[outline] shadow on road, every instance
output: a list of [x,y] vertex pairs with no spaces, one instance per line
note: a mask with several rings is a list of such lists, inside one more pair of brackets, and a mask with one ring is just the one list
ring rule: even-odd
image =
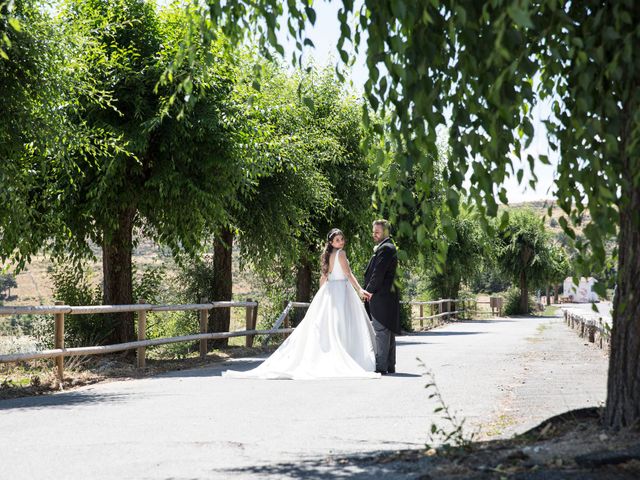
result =
[[98,394],[91,392],[77,392],[60,393],[44,396],[28,397],[4,400],[0,401],[0,411],[7,410],[27,409],[31,410],[36,409],[42,409],[54,407],[72,408],[79,405],[90,405],[121,402],[131,397],[131,394]]
[[510,323],[515,321],[511,319],[499,318],[501,319],[485,319],[479,320],[481,319],[463,320],[457,320],[453,323],[458,324],[477,324],[506,323]]
[[219,470],[215,473],[223,474],[225,478],[268,478],[289,479],[324,480],[332,478],[355,480],[387,478],[385,479],[415,478],[419,464],[415,462],[398,462],[386,463],[385,459],[389,452],[374,452],[364,455],[352,455],[336,458],[331,456],[315,459],[306,460],[294,463],[281,463],[269,465],[256,465],[244,468],[238,468]]
[[[441,336],[451,336],[470,335],[483,334],[487,332],[467,331],[460,332],[450,331],[439,331],[429,330],[431,331],[419,332],[415,332],[408,335],[405,337],[418,337]],[[398,339],[398,343],[402,343],[405,344],[409,342],[404,342],[400,339]]]
[[226,369],[237,371],[247,371],[257,367],[267,358],[263,358],[244,359],[237,361],[229,361],[209,367],[173,371],[163,373],[156,376],[153,378],[182,377],[220,377],[223,371],[228,370]]

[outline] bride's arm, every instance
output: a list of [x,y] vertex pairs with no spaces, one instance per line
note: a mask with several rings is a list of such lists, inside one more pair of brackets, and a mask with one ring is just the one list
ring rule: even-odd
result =
[[327,279],[327,275],[323,273],[320,278],[320,287],[321,287],[326,283]]
[[347,277],[353,287],[361,298],[365,298],[366,294],[360,285],[356,278],[351,271],[349,263],[344,253],[341,255],[339,255],[338,259],[341,265],[343,271]]

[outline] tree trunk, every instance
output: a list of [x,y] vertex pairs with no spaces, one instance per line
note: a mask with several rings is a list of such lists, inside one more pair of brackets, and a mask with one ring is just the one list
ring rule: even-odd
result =
[[560,285],[555,285],[554,290],[554,303],[557,304],[559,303],[559,293]]
[[526,275],[525,271],[521,272],[519,281],[520,291],[519,313],[524,314],[529,313],[528,294],[528,288]]
[[550,292],[550,287],[551,286],[547,285],[546,290],[546,304],[547,306],[551,305]]
[[[211,301],[228,301],[232,300],[232,254],[233,234],[230,229],[224,229],[214,242],[213,271],[213,288]],[[209,332],[225,332],[229,331],[230,325],[230,308],[217,308],[210,311],[209,320]],[[228,346],[228,339],[217,339],[210,342],[210,348],[224,348]]]
[[623,182],[622,198],[626,198],[628,202],[620,206],[620,227],[618,243],[618,283],[613,305],[613,326],[611,336],[611,347],[605,416],[605,424],[616,429],[640,424],[640,297],[637,287],[637,282],[640,277],[640,197],[640,186],[632,187]]
[[[312,277],[312,268],[310,263],[307,259],[303,259],[297,267],[296,282],[296,302],[311,302]],[[304,316],[306,309],[295,309],[290,317],[294,326],[297,326]]]
[[[120,213],[118,217],[118,226],[111,236],[107,235],[103,238],[103,274],[104,278],[103,299],[103,305],[133,304],[132,275],[132,248],[133,222],[135,214],[135,209],[131,208]],[[113,326],[111,336],[107,339],[107,343],[122,343],[135,340],[134,319],[133,311],[124,313],[110,314],[109,320]]]

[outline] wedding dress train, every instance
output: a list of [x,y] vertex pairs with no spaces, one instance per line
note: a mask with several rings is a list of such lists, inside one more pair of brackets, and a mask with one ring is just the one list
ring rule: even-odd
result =
[[229,370],[222,373],[223,377],[267,379],[313,379],[334,378],[365,379],[381,377],[375,371],[374,332],[364,307],[354,288],[350,284],[337,258],[342,252],[338,249],[333,269],[324,285],[318,290],[304,318],[293,332],[277,350],[258,367],[245,372]]

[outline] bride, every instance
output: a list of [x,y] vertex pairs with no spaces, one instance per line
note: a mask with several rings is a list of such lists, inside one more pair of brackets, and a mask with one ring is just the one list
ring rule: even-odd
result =
[[327,236],[327,245],[321,257],[321,272],[320,288],[314,298],[304,318],[284,343],[267,359],[257,368],[244,372],[229,370],[222,373],[223,377],[270,379],[379,378],[380,374],[375,372],[375,335],[368,316],[358,294],[363,298],[368,295],[359,285],[350,268],[349,263],[342,249],[345,243],[344,234],[338,229],[332,229]]

